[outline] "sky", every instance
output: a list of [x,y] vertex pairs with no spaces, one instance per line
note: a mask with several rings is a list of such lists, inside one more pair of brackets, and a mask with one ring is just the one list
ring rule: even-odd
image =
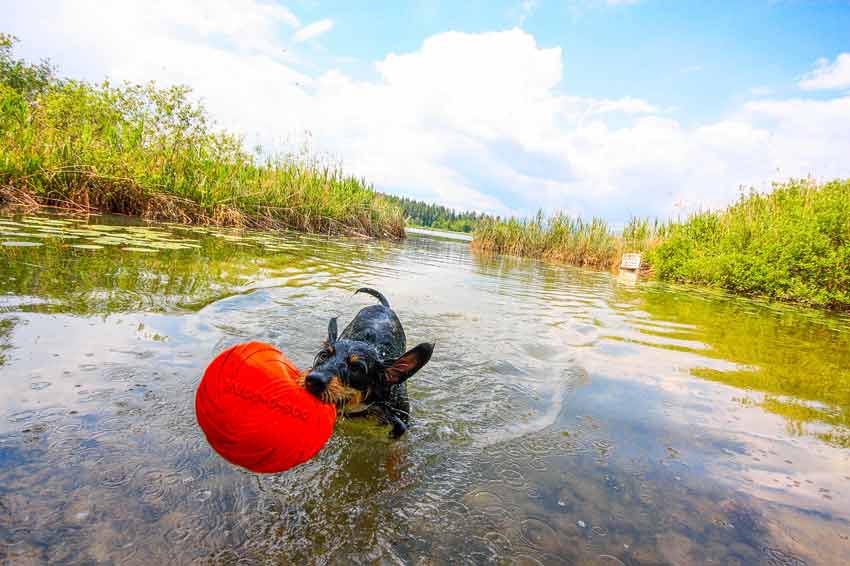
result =
[[20,37],[17,55],[33,60],[49,57],[61,75],[84,79],[188,84],[223,129],[242,134],[249,149],[260,144],[267,152],[308,150],[369,181],[379,190],[455,207],[511,216],[560,211],[622,224],[632,216],[670,217],[730,203],[745,186],[767,191],[775,181],[809,176],[819,180],[850,176],[850,0],[744,0],[740,1],[560,0],[359,2],[229,0],[187,1],[0,0],[0,30]]

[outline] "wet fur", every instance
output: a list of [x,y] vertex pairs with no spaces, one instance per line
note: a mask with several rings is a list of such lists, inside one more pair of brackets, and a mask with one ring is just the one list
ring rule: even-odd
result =
[[364,307],[337,337],[336,319],[331,319],[328,328],[328,337],[313,366],[304,376],[306,389],[324,402],[335,404],[344,415],[353,416],[375,415],[383,422],[393,426],[391,436],[398,438],[407,430],[410,409],[405,382],[428,362],[433,351],[433,344],[423,343],[406,352],[406,338],[401,322],[383,295],[373,289],[363,288],[356,292],[373,295],[381,304]]
[[[364,398],[368,393],[344,385],[338,377],[334,376],[330,381],[327,388],[320,394],[319,399],[324,403],[336,405],[344,414],[361,404]],[[306,377],[314,368],[310,368],[306,371],[303,371],[299,377],[299,382],[302,387],[306,387],[305,383]]]

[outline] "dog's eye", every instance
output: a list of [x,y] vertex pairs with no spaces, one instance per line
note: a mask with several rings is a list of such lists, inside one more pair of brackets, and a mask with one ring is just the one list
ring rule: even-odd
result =
[[325,350],[323,350],[318,353],[315,359],[315,363],[317,364],[325,362],[329,358],[330,354]]
[[350,384],[357,388],[363,389],[367,387],[370,380],[368,366],[364,360],[359,360],[348,365],[349,370],[348,375]]

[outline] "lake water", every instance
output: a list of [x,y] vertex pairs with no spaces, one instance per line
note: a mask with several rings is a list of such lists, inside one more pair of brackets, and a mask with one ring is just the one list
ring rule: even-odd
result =
[[437,239],[446,239],[471,242],[473,238],[473,235],[467,233],[436,230],[428,228],[407,227],[405,230],[408,235],[419,236],[428,236]]
[[[850,549],[850,322],[844,317],[531,261],[474,255],[466,243],[412,237],[402,243],[331,241],[317,237],[136,224],[114,218],[19,217],[0,217],[0,441],[0,563],[231,564],[849,564]],[[334,315],[344,324],[372,299],[351,293],[360,286],[376,287],[387,295],[406,327],[409,343],[436,340],[434,359],[408,383],[414,410],[410,432],[398,442],[388,439],[388,429],[359,419],[340,420],[329,443],[314,460],[285,474],[261,476],[230,466],[210,449],[194,420],[194,392],[205,367],[218,352],[235,343],[256,339],[276,344],[302,368],[310,363]]]

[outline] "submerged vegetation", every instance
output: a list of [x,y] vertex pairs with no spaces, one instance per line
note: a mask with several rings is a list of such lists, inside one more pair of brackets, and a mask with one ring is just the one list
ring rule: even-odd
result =
[[49,205],[89,211],[110,212],[178,222],[289,228],[312,232],[356,234],[373,237],[403,237],[404,217],[401,209],[376,193],[366,182],[306,156],[285,155],[260,158],[246,151],[239,137],[216,128],[201,105],[192,101],[187,87],[159,88],[153,84],[116,86],[57,78],[48,63],[33,65],[12,58],[13,37],[0,34],[0,202],[30,206]]
[[812,181],[792,181],[774,186],[770,193],[749,192],[724,210],[694,213],[682,222],[651,222],[645,219],[632,219],[621,234],[614,233],[602,219],[595,219],[589,223],[561,214],[546,219],[541,212],[530,220],[483,220],[476,230],[473,247],[481,251],[527,256],[597,268],[616,268],[624,252],[645,252],[644,261],[659,279],[712,286],[742,294],[841,310],[850,310],[850,179],[818,185]]
[[[213,301],[255,288],[257,281],[271,278],[289,285],[299,285],[302,269],[311,272],[311,284],[320,288],[345,287],[345,275],[356,271],[355,260],[367,256],[374,261],[386,260],[397,248],[372,242],[330,239],[288,231],[272,231],[165,223],[142,222],[137,219],[110,215],[87,216],[39,211],[32,215],[0,215],[0,287],[7,297],[20,297],[15,305],[30,311],[49,313],[62,312],[91,316],[99,313],[154,312],[201,308]],[[317,272],[311,270],[318,258],[333,259]],[[0,359],[3,351],[3,325],[0,319]]]

